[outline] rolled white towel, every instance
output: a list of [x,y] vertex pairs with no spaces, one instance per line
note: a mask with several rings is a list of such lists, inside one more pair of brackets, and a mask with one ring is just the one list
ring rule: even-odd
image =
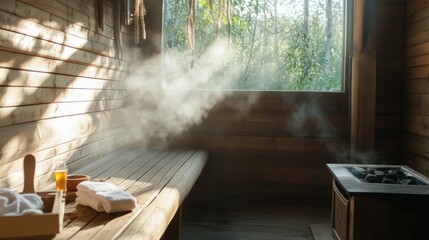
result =
[[8,189],[0,189],[0,215],[12,215],[29,214],[27,213],[36,214],[42,214],[43,204],[41,197],[36,194],[19,194],[18,192]]
[[77,190],[90,192],[91,193],[105,192],[112,191],[120,190],[118,187],[108,182],[100,182],[88,181],[84,181],[77,185]]
[[110,183],[104,182],[90,182],[88,181],[80,183],[77,187],[78,191],[76,193],[77,197],[76,202],[82,205],[90,207],[99,212],[103,212],[104,211],[108,213],[127,211],[131,211],[136,207],[137,203],[136,199],[130,194],[125,192],[116,186]]
[[103,212],[104,210],[101,199],[96,196],[98,195],[83,191],[82,190],[76,192],[76,196],[77,196],[75,200],[78,204],[85,206],[88,206],[95,210],[99,212]]

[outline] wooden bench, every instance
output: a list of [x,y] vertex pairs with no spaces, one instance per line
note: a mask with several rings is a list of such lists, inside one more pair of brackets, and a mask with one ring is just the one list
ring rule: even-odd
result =
[[162,239],[177,239],[179,234],[181,204],[198,178],[206,162],[206,152],[199,150],[129,150],[125,151],[118,151],[76,171],[76,173],[91,175],[91,181],[103,181],[112,183],[136,197],[139,206],[131,212],[117,213],[99,213],[88,207],[82,206],[73,201],[67,204],[65,209],[63,230],[54,239]]

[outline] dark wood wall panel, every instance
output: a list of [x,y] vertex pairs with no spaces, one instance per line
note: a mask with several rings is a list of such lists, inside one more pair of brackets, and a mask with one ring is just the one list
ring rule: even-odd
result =
[[375,8],[377,13],[374,25],[376,37],[377,71],[376,94],[375,142],[374,150],[377,157],[377,163],[381,163],[396,164],[400,162],[400,143],[401,137],[400,133],[401,123],[401,108],[402,98],[400,97],[402,92],[403,60],[403,53],[404,15],[404,0],[376,0]]
[[429,176],[429,156],[426,151],[429,147],[429,133],[427,129],[429,128],[429,37],[429,1],[409,0],[406,4],[405,39],[404,60],[404,78],[403,82],[404,86],[403,103],[404,108],[403,125],[404,134],[403,143],[403,155],[404,163]]
[[347,93],[307,93],[285,92],[262,92],[257,94],[256,102],[246,107],[246,103],[257,93],[247,92],[237,92],[226,99],[210,112],[202,125],[194,127],[185,135],[175,141],[174,145],[182,147],[201,147],[209,150],[209,163],[206,170],[205,195],[210,197],[208,202],[217,201],[223,205],[236,202],[257,202],[267,204],[271,202],[282,203],[297,203],[316,198],[317,202],[311,203],[328,205],[330,201],[330,190],[331,180],[325,164],[331,162],[344,161],[343,157],[348,157],[348,136],[349,132],[348,97]]

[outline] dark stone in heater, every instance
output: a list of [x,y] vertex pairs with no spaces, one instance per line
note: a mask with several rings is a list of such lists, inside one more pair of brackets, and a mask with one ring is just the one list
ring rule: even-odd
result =
[[376,169],[371,168],[367,168],[366,172],[367,170],[367,174],[374,174],[375,170]]
[[369,173],[365,176],[364,180],[367,182],[374,183],[381,183],[385,175],[386,174],[382,171],[374,170],[375,171],[370,171],[373,173]]
[[385,176],[385,172],[377,170],[375,170],[374,173],[377,177],[381,177],[381,178]]
[[370,174],[370,173],[366,175],[364,179],[364,181],[371,183],[380,183],[382,181],[383,177],[379,175],[374,174]]
[[412,176],[406,176],[405,178],[401,179],[399,183],[401,184],[412,185],[426,185],[423,182]]
[[416,181],[415,180],[410,178],[405,178],[407,179],[402,179],[398,182],[401,184],[406,185],[415,185],[416,183]]
[[356,177],[360,179],[364,179],[367,174],[367,172],[364,168],[358,167],[353,167],[351,170],[352,174]]
[[387,175],[397,179],[405,177],[406,175],[405,173],[399,170],[388,170],[387,173]]
[[385,176],[386,179],[389,179],[395,182],[395,183],[399,181],[397,180],[401,178],[401,176],[400,175],[396,173],[397,171],[395,173],[393,173],[389,171]]
[[383,178],[382,183],[389,184],[395,184],[398,182],[395,180],[393,180],[389,178],[387,178],[387,176]]

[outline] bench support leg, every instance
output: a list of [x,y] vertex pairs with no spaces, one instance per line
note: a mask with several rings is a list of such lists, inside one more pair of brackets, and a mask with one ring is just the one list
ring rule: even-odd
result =
[[183,208],[179,207],[173,218],[169,224],[169,225],[164,234],[162,238],[164,240],[179,240],[180,238],[180,233],[181,219],[181,215],[182,209]]

